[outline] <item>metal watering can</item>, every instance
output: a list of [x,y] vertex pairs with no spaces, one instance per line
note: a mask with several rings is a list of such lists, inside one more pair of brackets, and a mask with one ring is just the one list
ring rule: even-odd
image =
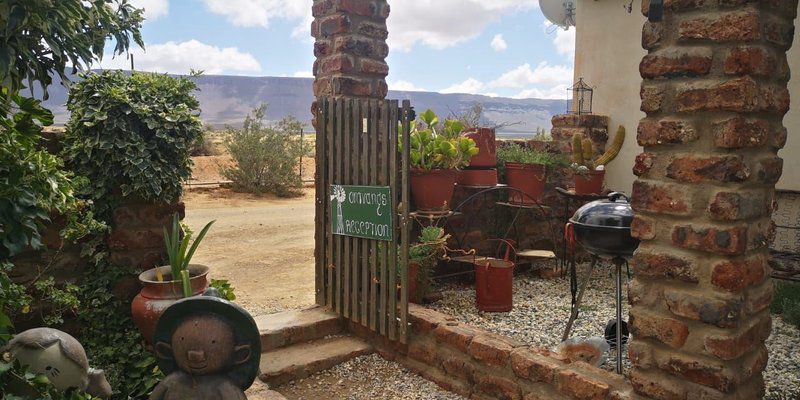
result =
[[[507,244],[505,255],[503,259],[481,258],[473,258],[473,264],[475,265],[476,283],[476,305],[479,310],[485,312],[510,312],[513,308],[513,280],[514,268],[517,261],[516,250],[512,241],[501,239],[494,239],[490,241],[497,241]],[[509,259],[513,250],[514,260]]]

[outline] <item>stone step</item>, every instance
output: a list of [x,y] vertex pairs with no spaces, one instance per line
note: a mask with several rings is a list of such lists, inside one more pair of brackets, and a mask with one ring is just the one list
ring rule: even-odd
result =
[[370,345],[359,339],[349,336],[335,336],[273,350],[262,354],[260,368],[260,379],[273,388],[291,381],[304,378],[342,363],[359,356],[370,354],[374,351]]
[[320,307],[301,310],[295,310],[259,316],[255,318],[261,337],[262,352],[266,352],[298,343],[303,343],[338,334],[342,332],[344,327],[343,321],[339,316]]

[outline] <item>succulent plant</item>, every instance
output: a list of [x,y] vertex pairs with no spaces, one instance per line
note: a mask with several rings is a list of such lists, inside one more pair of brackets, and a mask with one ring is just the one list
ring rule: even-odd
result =
[[460,169],[468,166],[472,157],[478,154],[479,150],[473,139],[461,136],[464,126],[459,120],[445,120],[441,128],[438,116],[430,109],[419,115],[426,128],[421,129],[415,124],[412,128],[410,139],[410,158],[412,167],[425,170],[442,169]]
[[614,139],[607,148],[604,154],[600,156],[597,160],[593,160],[596,154],[591,140],[585,137],[581,134],[574,135],[572,139],[573,152],[572,159],[574,169],[579,169],[580,166],[590,170],[599,170],[617,157],[625,140],[626,134],[626,130],[624,126],[620,126]]

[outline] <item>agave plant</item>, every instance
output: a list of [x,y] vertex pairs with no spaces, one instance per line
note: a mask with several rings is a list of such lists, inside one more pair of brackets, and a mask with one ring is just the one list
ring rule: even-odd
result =
[[184,235],[181,239],[181,233],[180,220],[177,212],[173,217],[172,229],[169,232],[165,226],[163,232],[165,244],[169,260],[172,276],[172,280],[181,280],[184,297],[190,297],[192,294],[189,278],[188,266],[195,252],[210,228],[215,221],[208,222],[197,236],[190,247],[191,235]]

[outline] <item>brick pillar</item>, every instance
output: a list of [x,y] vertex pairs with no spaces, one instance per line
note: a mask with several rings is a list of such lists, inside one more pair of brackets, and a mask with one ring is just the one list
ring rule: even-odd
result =
[[385,61],[389,51],[386,41],[388,34],[386,23],[390,8],[386,0],[314,0],[313,7],[314,21],[311,28],[312,36],[316,39],[314,50],[316,60],[314,64],[314,97],[328,96],[362,98],[386,98],[388,88],[385,79],[388,74],[389,68]]
[[775,185],[782,172],[782,161],[776,154],[787,138],[782,120],[789,107],[787,51],[791,46],[798,0],[667,0],[662,23],[645,23],[642,45],[650,52],[641,62],[642,88],[642,110],[648,114],[639,124],[638,141],[645,151],[637,157],[634,171],[639,177],[634,186],[632,203],[637,213],[632,232],[643,241],[634,259],[635,278],[629,290],[633,340],[628,351],[634,365],[631,380],[638,393],[657,399],[760,399],[767,353],[764,343],[772,328],[769,310],[773,290],[767,261]]

